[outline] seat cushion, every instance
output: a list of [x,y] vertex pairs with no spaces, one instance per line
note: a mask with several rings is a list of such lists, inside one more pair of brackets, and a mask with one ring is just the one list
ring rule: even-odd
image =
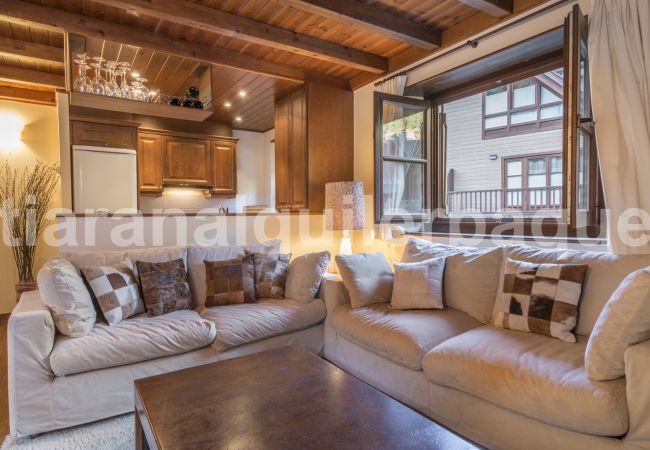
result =
[[61,336],[57,338],[50,356],[50,365],[55,375],[60,376],[134,363],[184,353],[210,345],[216,336],[215,326],[212,322],[202,319],[197,312],[189,309],[155,317],[138,316],[124,320],[115,325],[96,324],[87,336],[76,338]]
[[578,343],[569,343],[541,335],[497,328],[488,325],[462,334],[445,342],[431,350],[423,359],[423,369],[427,379],[436,384],[460,390],[507,409],[554,426],[590,434],[616,436],[626,433],[628,426],[625,379],[601,382],[588,379],[584,365],[586,339],[579,336]]
[[213,345],[219,352],[229,348],[304,329],[319,323],[325,318],[326,309],[323,301],[319,299],[306,303],[291,299],[261,299],[256,303],[248,303],[205,308],[201,313],[202,317],[216,324],[217,335]]
[[394,310],[387,304],[378,304],[352,310],[349,305],[342,305],[336,308],[329,319],[332,326],[341,335],[366,349],[394,362],[415,370],[421,370],[422,357],[431,349],[445,340],[482,325],[477,321],[463,312],[450,308],[442,310]]

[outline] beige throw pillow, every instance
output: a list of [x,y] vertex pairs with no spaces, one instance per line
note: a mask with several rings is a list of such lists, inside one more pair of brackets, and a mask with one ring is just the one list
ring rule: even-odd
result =
[[577,342],[573,332],[577,321],[578,307],[585,275],[589,266],[574,264],[539,264],[506,259],[504,266],[503,285],[500,305],[495,323],[497,327],[540,334],[558,338],[567,342]]
[[588,376],[592,379],[601,381],[619,378],[625,375],[624,355],[627,348],[650,338],[650,267],[633,272],[628,275],[614,292],[605,306],[598,319],[588,342],[585,357],[585,363]]
[[352,308],[358,308],[372,304],[389,302],[391,298],[393,285],[393,273],[383,253],[361,253],[353,255],[337,255],[335,259],[344,285],[349,293]]
[[445,257],[437,257],[422,262],[412,263],[394,263],[394,278],[391,305],[392,309],[440,309],[444,308],[443,299],[443,278],[445,267]]
[[52,312],[55,325],[62,334],[74,337],[81,337],[86,335],[91,331],[96,319],[96,312],[90,294],[76,268],[64,258],[56,257],[51,259],[42,267],[37,276],[38,286],[43,303],[49,307]]
[[322,278],[326,271],[330,260],[330,253],[327,251],[311,253],[299,256],[290,262],[288,270],[285,288],[285,297],[304,302],[310,302],[316,297],[321,283]]

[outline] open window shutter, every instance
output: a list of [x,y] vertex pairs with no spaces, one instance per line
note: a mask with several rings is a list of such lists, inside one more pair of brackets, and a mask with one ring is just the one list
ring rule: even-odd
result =
[[[436,200],[436,206],[440,205],[445,208],[447,214],[449,205],[447,205],[448,198],[445,198],[445,192],[449,192],[454,190],[454,174],[452,169],[448,176],[444,176],[447,172],[444,155],[446,155],[447,137],[447,132],[446,113],[442,111],[442,107],[439,105],[440,110],[436,114],[436,146],[437,150],[436,163],[436,175],[439,180],[444,180],[444,184],[440,186],[441,192],[434,192],[434,197]],[[438,183],[434,183],[434,187],[438,185]]]
[[597,225],[598,221],[598,172],[594,130],[591,108],[589,78],[588,49],[587,45],[588,33],[588,23],[581,11],[579,5],[575,5],[565,20],[565,74],[564,93],[566,111],[565,118],[565,143],[567,154],[565,159],[567,179],[564,205],[567,216],[567,222],[572,229],[580,229]]

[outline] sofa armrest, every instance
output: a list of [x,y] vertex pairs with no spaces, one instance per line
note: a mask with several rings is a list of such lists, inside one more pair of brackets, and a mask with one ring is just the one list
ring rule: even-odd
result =
[[627,348],[624,356],[625,364],[626,388],[626,392],[629,416],[629,429],[625,439],[626,443],[641,448],[650,448],[650,384],[649,380],[650,372],[650,339]]
[[336,276],[331,276],[331,275],[323,280],[324,286],[324,298],[327,310],[327,315],[329,316],[337,306],[351,303],[350,302],[349,295],[341,279]]
[[38,290],[23,294],[10,316],[7,329],[8,385],[10,421],[11,434],[15,436],[30,434],[31,426],[35,421],[41,423],[49,421],[48,425],[51,427],[51,380],[52,376],[49,360],[49,356],[54,345],[55,327],[50,310],[42,303]]

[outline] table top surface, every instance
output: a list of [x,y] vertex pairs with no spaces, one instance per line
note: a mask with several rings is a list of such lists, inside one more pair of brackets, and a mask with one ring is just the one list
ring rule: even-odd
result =
[[239,448],[243,449],[286,448],[424,449],[472,449],[476,447],[406,406],[306,350],[290,347],[273,350],[142,379],[135,382],[137,401],[144,411],[142,415],[153,432],[158,448]]

